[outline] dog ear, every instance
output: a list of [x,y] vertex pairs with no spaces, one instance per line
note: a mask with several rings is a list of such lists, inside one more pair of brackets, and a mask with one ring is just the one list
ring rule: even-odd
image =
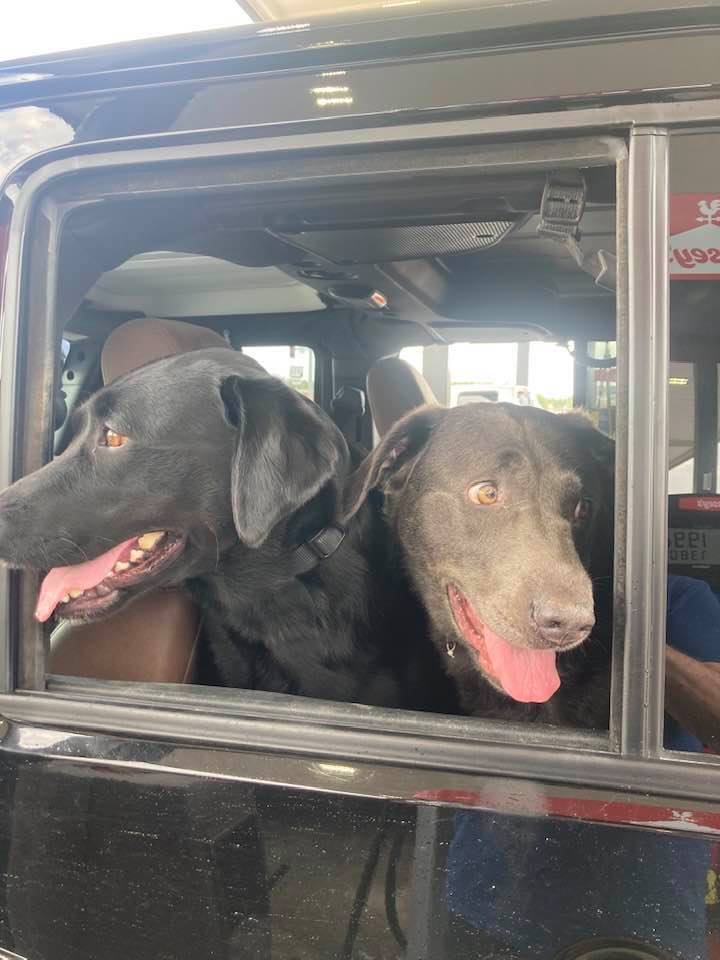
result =
[[577,430],[578,437],[587,451],[594,460],[611,471],[614,469],[615,455],[615,443],[612,438],[598,430],[589,414],[582,409],[578,408],[560,415],[565,423]]
[[348,449],[342,434],[316,405],[282,383],[269,378],[253,379],[231,376],[222,381],[220,391],[227,419],[238,431],[231,473],[231,499],[234,522],[240,541],[251,547],[261,547],[275,526],[313,498],[333,477],[341,473],[348,458]]
[[344,496],[344,521],[349,520],[356,514],[373,489],[387,489],[392,482],[407,474],[407,468],[415,462],[424,449],[436,425],[448,413],[445,408],[435,405],[429,405],[412,411],[399,420],[388,432],[348,480]]
[[585,471],[593,475],[598,496],[595,503],[591,530],[588,532],[587,551],[583,561],[593,581],[596,595],[612,589],[613,578],[615,455],[615,441],[597,429],[591,418],[582,409],[560,414],[564,423],[575,430],[578,452]]

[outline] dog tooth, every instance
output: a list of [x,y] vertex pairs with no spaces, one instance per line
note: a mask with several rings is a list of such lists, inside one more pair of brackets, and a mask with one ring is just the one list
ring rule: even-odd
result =
[[71,595],[67,594],[62,598],[61,603],[63,603],[64,604],[69,602],[70,600],[70,596]]
[[146,555],[143,550],[131,550],[130,555],[130,559],[131,563],[138,563],[145,559]]
[[138,546],[145,551],[149,551],[155,548],[155,547],[165,535],[165,531],[152,531],[144,534],[138,538]]
[[130,563],[122,561],[118,561],[113,568],[115,572],[120,573],[125,571],[130,568]]
[[100,597],[104,597],[108,595],[113,592],[111,587],[107,586],[103,583],[100,583],[93,591],[93,595]]
[[73,589],[69,591],[69,597],[72,599],[76,599],[82,595],[83,591],[79,589]]

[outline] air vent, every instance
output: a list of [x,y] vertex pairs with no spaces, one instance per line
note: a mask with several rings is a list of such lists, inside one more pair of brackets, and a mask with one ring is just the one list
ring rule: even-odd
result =
[[286,232],[277,231],[277,235],[289,242],[336,264],[365,264],[439,256],[488,248],[500,242],[515,225],[512,220],[486,220],[486,221],[401,224],[308,229]]

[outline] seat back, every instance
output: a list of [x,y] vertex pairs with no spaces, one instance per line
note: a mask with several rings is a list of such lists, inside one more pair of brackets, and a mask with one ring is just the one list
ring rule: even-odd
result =
[[411,365],[397,356],[383,357],[375,363],[368,372],[367,381],[368,400],[375,428],[380,437],[384,436],[397,420],[415,408],[428,404],[437,405],[437,400],[425,378]]
[[[111,617],[95,623],[77,624],[62,623],[51,635],[48,673],[108,680],[187,683],[192,682],[197,653],[200,624],[199,613],[187,594],[179,589],[156,591],[143,595]],[[101,367],[105,384],[151,361],[197,349],[222,346],[230,349],[224,339],[214,331],[180,321],[144,318],[130,321],[116,328],[106,341],[101,358]]]
[[215,331],[182,321],[153,318],[139,318],[120,325],[107,338],[101,356],[101,367],[104,385],[109,384],[121,376],[146,364],[167,357],[213,347],[223,347],[231,349],[223,337]]

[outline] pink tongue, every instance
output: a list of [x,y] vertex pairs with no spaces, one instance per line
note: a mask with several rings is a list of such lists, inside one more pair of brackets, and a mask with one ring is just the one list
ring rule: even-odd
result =
[[42,582],[35,612],[36,619],[44,623],[52,614],[56,607],[71,590],[88,590],[96,586],[112,572],[115,564],[120,558],[135,542],[136,538],[131,538],[92,560],[77,565],[52,568]]
[[546,702],[558,690],[561,684],[556,665],[556,653],[551,650],[537,650],[523,649],[513,646],[494,633],[484,624],[483,638],[489,662],[490,672],[500,684],[508,695],[521,702]]

